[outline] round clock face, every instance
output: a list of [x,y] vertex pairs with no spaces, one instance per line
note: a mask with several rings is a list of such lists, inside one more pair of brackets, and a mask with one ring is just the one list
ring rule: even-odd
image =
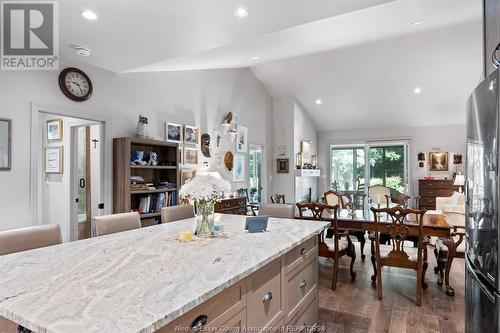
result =
[[75,101],[84,101],[91,97],[92,91],[92,84],[89,77],[82,71],[78,69],[74,68],[67,68],[61,72],[59,79],[59,83],[62,90],[65,95],[69,98]]

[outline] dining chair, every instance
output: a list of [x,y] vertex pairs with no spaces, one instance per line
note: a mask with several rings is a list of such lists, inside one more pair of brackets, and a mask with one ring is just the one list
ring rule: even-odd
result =
[[[402,193],[393,195],[385,195],[386,203],[386,207],[390,207],[390,204],[395,204],[401,206],[405,208],[410,208],[419,209],[419,202],[420,196],[413,197],[413,207],[410,201],[412,201],[412,197]],[[418,236],[408,236],[407,239],[410,242],[412,242],[414,247],[418,247]],[[387,234],[381,234],[380,239],[381,243],[384,244],[388,243],[390,238]]]
[[446,293],[449,297],[455,295],[454,289],[449,285],[449,275],[452,263],[455,258],[465,259],[465,244],[464,240],[465,234],[465,226],[453,226],[453,231],[450,238],[438,238],[436,241],[434,252],[436,259],[437,265],[434,269],[434,273],[439,273],[437,283],[441,287],[443,283],[443,276],[445,279]]
[[61,237],[60,226],[57,224],[46,225],[34,226],[25,228],[0,231],[0,255],[2,255],[19,252],[55,245],[62,243]]
[[[342,209],[346,208],[346,204],[342,195],[336,192],[330,190],[324,193],[325,204],[332,206],[338,205]],[[365,231],[350,231],[349,234],[356,237],[360,245],[361,259],[365,261],[364,249],[366,242],[365,235]],[[328,229],[326,237],[330,238],[333,236],[332,232]]]
[[[322,214],[326,209],[329,213],[331,225],[330,229],[333,229],[334,235],[329,244],[326,243],[325,233],[318,234],[318,254],[319,256],[333,259],[333,273],[331,289],[336,290],[339,260],[342,256],[347,256],[351,258],[350,268],[351,282],[355,281],[356,274],[353,270],[353,267],[356,255],[354,246],[349,236],[348,229],[341,233],[338,228],[337,212],[339,207],[338,205],[334,206],[318,203],[298,203],[296,204],[299,214],[299,219],[305,220],[326,221]],[[331,217],[333,214],[333,220]]]
[[180,220],[187,219],[195,217],[194,209],[194,205],[175,205],[177,206],[163,207],[161,210],[161,223],[167,223]]
[[[386,200],[386,196],[391,196],[391,193],[389,188],[381,185],[373,185],[368,188],[368,193],[369,197],[374,204],[382,204],[387,201]],[[387,208],[391,202],[392,204],[392,201],[389,197],[389,201],[387,203]]]
[[129,213],[122,213],[109,215],[97,216],[92,219],[92,237],[96,237],[104,235],[126,231],[134,229],[137,229],[141,227],[140,217],[139,213],[135,212],[131,212]]
[[273,194],[271,197],[271,202],[277,204],[281,203],[284,204],[286,203],[285,198],[285,194]]
[[[427,258],[427,249],[426,251],[427,239],[423,234],[423,216],[427,210],[419,210],[398,206],[394,206],[396,207],[377,209],[372,206],[371,211],[373,212],[375,224],[375,231],[369,236],[372,243],[372,256],[374,253],[375,259],[373,262],[376,276],[376,283],[378,299],[382,299],[382,268],[386,266],[417,270],[416,295],[416,304],[421,306],[422,289],[427,287],[424,280],[426,268],[424,262]],[[409,233],[409,223],[418,225],[418,247],[406,249],[404,243]],[[381,245],[379,239],[380,232],[385,232],[391,237],[391,245]],[[387,214],[390,218],[390,224],[382,223],[381,224],[379,214]],[[413,215],[416,217],[411,222],[407,220],[408,215]],[[380,251],[383,247],[384,251]]]
[[259,209],[259,215],[263,215],[278,218],[294,219],[295,215],[295,205],[290,204],[268,203],[262,203]]
[[[3,255],[56,245],[62,243],[60,228],[59,224],[52,224],[48,225],[34,226],[25,228],[0,231],[0,255]],[[24,332],[25,328],[0,316],[0,332]]]

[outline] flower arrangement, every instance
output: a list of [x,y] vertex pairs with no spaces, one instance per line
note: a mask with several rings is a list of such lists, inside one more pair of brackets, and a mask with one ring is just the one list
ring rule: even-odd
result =
[[213,220],[213,208],[214,204],[223,198],[223,193],[231,191],[231,184],[226,180],[221,178],[218,173],[206,173],[208,174],[198,175],[190,181],[182,186],[180,192],[180,197],[188,197],[196,202],[197,211],[199,216],[197,221],[196,234],[199,236],[206,236],[212,234]]

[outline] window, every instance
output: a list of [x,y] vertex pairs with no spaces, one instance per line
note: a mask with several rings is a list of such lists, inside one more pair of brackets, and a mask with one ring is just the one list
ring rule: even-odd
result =
[[[380,185],[388,187],[394,190],[394,192],[404,193],[408,192],[408,142],[393,142],[393,143],[357,145],[358,146],[331,146],[331,187],[335,190],[342,192],[359,192],[366,193],[367,186]],[[367,185],[365,179],[370,179]]]

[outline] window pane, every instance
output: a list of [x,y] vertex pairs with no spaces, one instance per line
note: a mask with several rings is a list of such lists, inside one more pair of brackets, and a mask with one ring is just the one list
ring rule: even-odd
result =
[[401,193],[405,193],[405,183],[404,146],[389,146],[385,147],[370,147],[370,186],[377,185],[385,186],[393,189]]
[[331,150],[331,174],[332,188],[342,191],[352,191],[358,189],[358,183],[364,184],[364,148],[336,148]]

